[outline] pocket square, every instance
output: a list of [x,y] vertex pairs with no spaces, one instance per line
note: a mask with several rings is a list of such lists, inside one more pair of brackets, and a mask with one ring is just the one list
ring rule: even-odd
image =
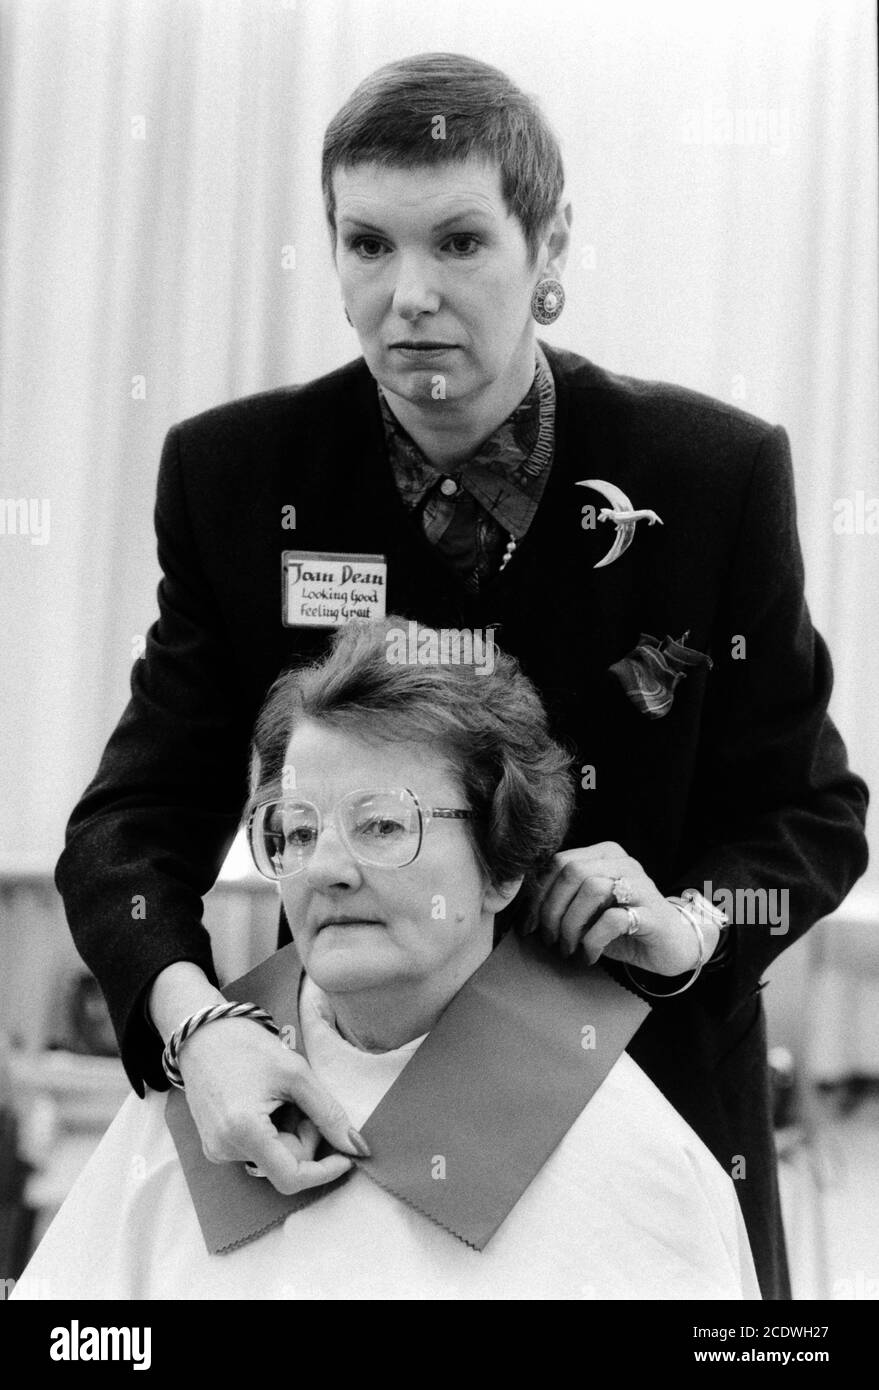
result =
[[677,685],[690,670],[703,666],[711,669],[714,664],[708,655],[685,645],[689,630],[677,641],[667,635],[663,641],[646,633],[641,633],[638,644],[632,651],[609,667],[610,673],[619,680],[626,695],[638,711],[653,719],[664,717],[670,711]]

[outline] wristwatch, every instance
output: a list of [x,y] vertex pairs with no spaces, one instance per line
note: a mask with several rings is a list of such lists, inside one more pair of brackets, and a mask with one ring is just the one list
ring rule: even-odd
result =
[[679,896],[669,895],[667,900],[679,907],[685,907],[691,912],[695,913],[703,925],[713,924],[719,928],[718,942],[713,953],[703,968],[708,971],[721,967],[729,958],[731,952],[730,929],[730,918],[697,890],[687,889]]

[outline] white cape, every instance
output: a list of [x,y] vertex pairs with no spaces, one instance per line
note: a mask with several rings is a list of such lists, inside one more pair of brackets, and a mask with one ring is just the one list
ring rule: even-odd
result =
[[[289,1217],[283,1225],[229,1254],[208,1255],[164,1113],[165,1095],[154,1092],[127,1099],[54,1219],[12,1295],[12,1299],[562,1299],[758,1299],[761,1295],[732,1179],[634,1061],[624,1053],[483,1252],[477,1252],[357,1172],[341,1187]],[[306,980],[301,1020],[304,1047],[315,1072],[360,1128],[424,1039],[389,1053],[367,1054],[347,1044],[323,1017],[320,993]]]

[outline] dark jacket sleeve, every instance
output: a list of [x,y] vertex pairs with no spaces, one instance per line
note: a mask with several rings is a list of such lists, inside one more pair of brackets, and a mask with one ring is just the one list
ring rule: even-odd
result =
[[770,431],[755,457],[713,641],[715,668],[711,674],[689,811],[688,854],[676,882],[664,889],[671,894],[710,883],[719,906],[732,906],[731,952],[728,963],[704,981],[718,1008],[728,1016],[754,991],[764,970],[779,953],[837,906],[867,866],[867,848],[864,830],[868,793],[864,781],[849,770],[843,742],[827,711],[832,685],[832,668],[827,646],[812,624],[804,594],[804,570],[797,530],[793,473],[787,433],[779,426]]
[[140,1095],[145,1081],[158,1090],[167,1086],[161,1066],[161,1041],[143,1013],[145,989],[162,969],[177,960],[193,960],[216,983],[208,933],[202,923],[202,895],[212,887],[236,831],[247,792],[247,754],[252,718],[244,711],[215,602],[198,564],[180,472],[177,426],[166,438],[159,470],[155,519],[161,577],[158,589],[159,616],[147,635],[144,655],[132,667],[130,700],[105,748],[97,772],[69,818],[64,849],[54,872],[75,944],[105,993],[129,1078]]

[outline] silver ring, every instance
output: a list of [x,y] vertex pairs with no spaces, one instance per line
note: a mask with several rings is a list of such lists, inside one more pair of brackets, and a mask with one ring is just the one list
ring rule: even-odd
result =
[[258,1166],[254,1161],[245,1161],[245,1169],[248,1175],[255,1178],[266,1178],[267,1176]]
[[624,906],[631,902],[634,895],[634,889],[629,880],[622,876],[617,876],[612,879],[612,894],[617,905]]
[[640,926],[640,918],[637,909],[628,905],[624,905],[624,909],[628,916],[628,925],[624,935],[633,935],[637,934]]

